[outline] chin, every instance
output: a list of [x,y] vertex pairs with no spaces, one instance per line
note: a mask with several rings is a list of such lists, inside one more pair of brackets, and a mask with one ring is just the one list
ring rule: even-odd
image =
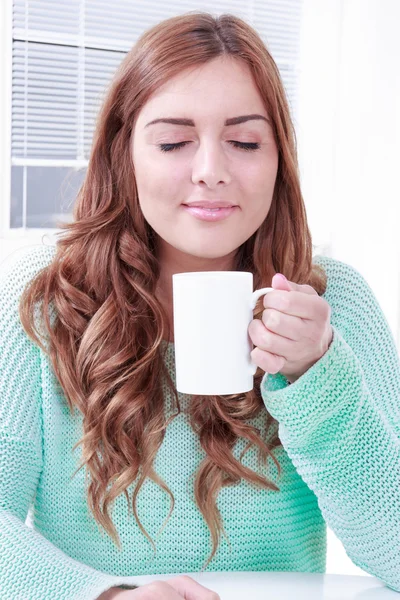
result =
[[188,255],[192,257],[207,260],[214,260],[221,259],[235,252],[236,252],[237,248],[232,249],[231,247],[224,249],[220,247],[219,248],[211,249],[209,247],[203,251],[199,251],[198,249],[185,249],[184,252]]

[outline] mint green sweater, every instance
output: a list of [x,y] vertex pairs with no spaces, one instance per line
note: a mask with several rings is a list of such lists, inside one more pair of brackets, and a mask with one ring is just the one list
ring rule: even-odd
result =
[[[281,491],[261,490],[244,482],[221,490],[217,501],[230,543],[224,538],[206,571],[279,571],[324,572],[326,560],[326,523],[338,535],[353,563],[400,592],[400,364],[389,326],[373,294],[363,277],[353,267],[328,257],[316,256],[313,260],[324,267],[329,278],[324,298],[330,303],[334,337],[326,354],[291,386],[282,375],[265,374],[260,387],[266,409],[277,419],[282,447],[275,453],[283,472],[278,482],[276,465],[271,460],[268,474],[279,486]],[[146,482],[138,498],[138,515],[157,545],[156,555],[139,529],[124,497],[118,497],[112,515],[123,545],[120,551],[93,519],[86,502],[84,468],[72,479],[81,451],[71,449],[82,436],[82,419],[77,410],[72,416],[48,358],[24,333],[18,315],[18,302],[24,286],[54,255],[54,247],[39,246],[29,249],[2,270],[0,292],[0,599],[51,600],[95,599],[104,590],[119,583],[133,582],[138,575],[194,572],[200,570],[211,550],[209,531],[194,501],[192,476],[205,454],[188,422],[186,410],[191,396],[179,395],[183,412],[168,426],[165,438],[156,458],[155,468],[175,495],[175,510],[160,536],[156,536],[170,509],[169,497],[151,481]],[[166,361],[174,380],[174,346],[168,343]],[[257,470],[256,452],[245,454],[244,463]],[[173,410],[172,399],[165,390],[165,409],[168,415]],[[238,457],[244,445],[239,439],[234,451]],[[262,418],[250,421],[262,428]]]

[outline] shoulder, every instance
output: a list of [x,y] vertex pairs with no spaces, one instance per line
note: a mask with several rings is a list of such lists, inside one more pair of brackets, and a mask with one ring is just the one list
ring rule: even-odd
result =
[[382,326],[386,326],[386,319],[375,295],[365,278],[355,267],[334,258],[325,256],[315,256],[312,261],[323,268],[327,276],[327,286],[323,297],[329,304],[332,310],[332,322],[343,329],[368,328],[372,318],[380,322]]
[[0,293],[2,297],[6,296],[9,299],[16,296],[19,297],[25,287],[34,276],[51,263],[57,248],[53,245],[38,244],[22,248],[12,253],[4,260],[0,264]]
[[42,374],[42,359],[39,346],[28,336],[22,324],[19,311],[21,295],[29,281],[43,268],[50,263],[57,248],[43,245],[36,245],[23,248],[11,254],[0,266],[0,428],[9,438],[37,444],[37,452],[40,452],[40,417]]
[[[22,248],[8,256],[7,259],[0,264],[0,341],[2,342],[19,339],[19,343],[25,343],[26,334],[22,327],[19,313],[21,296],[27,285],[40,271],[51,263],[56,251],[56,247],[43,244]],[[36,326],[40,325],[37,321]]]
[[350,294],[357,294],[357,292],[366,293],[372,293],[371,289],[365,278],[356,268],[349,264],[331,257],[323,255],[315,255],[312,262],[322,267],[327,275],[327,287],[324,296],[342,296]]

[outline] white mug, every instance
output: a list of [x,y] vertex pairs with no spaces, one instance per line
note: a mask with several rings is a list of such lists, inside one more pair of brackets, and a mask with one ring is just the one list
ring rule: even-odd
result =
[[252,342],[248,333],[248,327],[253,318],[253,311],[259,297],[273,290],[273,288],[263,288],[253,292],[253,276],[252,272],[234,271],[211,271],[173,274],[173,309],[176,383],[177,391],[188,394],[203,395],[217,395],[242,393],[253,389],[254,377],[257,367],[251,360]]

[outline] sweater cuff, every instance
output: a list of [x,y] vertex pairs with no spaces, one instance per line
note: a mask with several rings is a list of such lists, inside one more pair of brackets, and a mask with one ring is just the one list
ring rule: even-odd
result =
[[333,326],[333,339],[326,353],[309,369],[290,386],[284,376],[279,373],[272,376],[266,372],[262,380],[260,388],[263,400],[268,411],[278,422],[281,440],[290,439],[290,445],[301,445],[306,443],[315,430],[327,419],[331,417],[343,408],[347,403],[359,401],[360,397],[360,386],[366,386],[361,364],[351,348],[337,329]]

